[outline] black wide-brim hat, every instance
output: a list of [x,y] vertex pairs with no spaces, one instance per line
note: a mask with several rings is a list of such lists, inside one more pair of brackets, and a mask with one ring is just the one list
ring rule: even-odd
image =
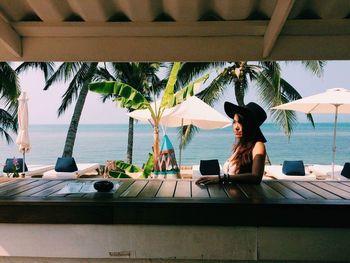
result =
[[266,142],[266,139],[262,133],[260,127],[264,122],[267,118],[267,115],[265,111],[262,107],[257,104],[253,102],[251,102],[246,105],[242,107],[226,101],[224,104],[224,108],[227,115],[232,119],[233,119],[235,114],[239,114],[241,115],[250,121],[257,130],[256,134],[255,135],[255,139],[258,141]]

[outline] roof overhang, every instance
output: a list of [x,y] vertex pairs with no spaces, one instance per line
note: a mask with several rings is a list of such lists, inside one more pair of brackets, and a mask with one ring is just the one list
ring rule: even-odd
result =
[[113,0],[109,1],[97,0],[12,0],[0,2],[0,60],[5,61],[226,61],[249,60],[339,60],[350,59],[350,0],[336,0],[330,1],[316,0],[312,1],[300,0],[252,0],[248,1],[228,0]]

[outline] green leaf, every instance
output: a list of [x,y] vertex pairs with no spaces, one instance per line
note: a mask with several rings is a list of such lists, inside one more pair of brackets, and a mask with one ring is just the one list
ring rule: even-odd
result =
[[131,178],[130,176],[122,172],[118,171],[109,171],[109,175],[113,177],[114,178]]
[[173,65],[168,81],[162,99],[160,107],[163,108],[167,108],[169,103],[173,98],[174,94],[174,87],[177,79],[177,75],[181,67],[181,63],[179,62],[175,62]]
[[172,103],[171,105],[169,104],[168,106],[172,107],[178,104],[183,102],[186,98],[194,95],[195,93],[195,87],[203,83],[209,78],[209,74],[207,74],[192,82],[177,92],[175,93],[174,98],[171,102]]
[[125,172],[129,172],[131,173],[138,172],[142,171],[142,169],[135,165],[127,163],[121,160],[117,160],[116,162],[115,160],[116,167],[124,171]]
[[144,109],[148,108],[150,104],[147,98],[134,88],[127,84],[121,82],[109,81],[105,81],[103,82],[89,83],[89,89],[94,92],[102,94],[112,94],[116,96],[116,100],[119,106],[124,108],[135,109]]
[[144,167],[143,173],[141,177],[143,178],[147,178],[151,175],[152,169],[153,171],[154,161],[153,154],[151,153],[148,154],[148,159]]

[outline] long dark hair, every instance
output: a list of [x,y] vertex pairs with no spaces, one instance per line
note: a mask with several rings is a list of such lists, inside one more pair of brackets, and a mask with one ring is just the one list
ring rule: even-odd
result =
[[240,114],[236,114],[238,117],[239,122],[242,126],[243,134],[242,138],[240,140],[236,141],[233,147],[232,153],[236,152],[236,153],[233,159],[230,161],[236,165],[236,173],[239,173],[242,167],[252,163],[252,151],[255,145],[256,141],[256,137],[257,127],[250,122],[247,118]]

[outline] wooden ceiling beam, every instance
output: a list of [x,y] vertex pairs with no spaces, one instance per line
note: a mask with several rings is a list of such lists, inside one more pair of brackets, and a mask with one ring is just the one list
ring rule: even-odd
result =
[[71,14],[71,11],[67,5],[65,1],[60,2],[45,0],[47,1],[37,0],[27,0],[27,2],[30,6],[40,18],[42,21],[51,22],[57,22],[64,21],[66,16]]
[[85,21],[93,22],[94,21],[107,21],[110,14],[109,14],[104,10],[103,5],[101,1],[89,0],[83,0],[85,1],[77,0],[68,0],[69,3]]
[[22,56],[22,47],[21,38],[15,30],[7,23],[2,19],[0,19],[0,41],[3,45],[14,57],[19,58]]
[[264,38],[263,50],[263,54],[262,56],[263,58],[267,58],[270,54],[284,25],[287,19],[292,7],[294,3],[294,0],[278,0],[275,7],[274,11],[272,15],[269,23],[266,30]]
[[[194,62],[215,61],[230,61],[245,60],[252,61],[263,60],[262,55],[263,36],[222,36],[200,37],[167,37],[51,37],[22,37],[23,53],[21,57],[15,56],[6,50],[0,48],[0,59],[10,61],[120,61],[190,61]],[[350,36],[337,36],[280,36],[268,60],[350,60]]]
[[108,22],[68,22],[54,23],[32,22],[22,22],[12,23],[13,26],[21,36],[28,37],[75,37],[84,36],[99,37],[108,36],[112,37],[116,36],[123,37],[143,37],[147,36],[154,37],[161,36],[165,37],[172,36],[176,37],[181,36],[185,37],[190,36],[242,36],[263,36],[267,25],[267,21],[215,21],[206,22],[201,22],[130,22],[126,23]]

